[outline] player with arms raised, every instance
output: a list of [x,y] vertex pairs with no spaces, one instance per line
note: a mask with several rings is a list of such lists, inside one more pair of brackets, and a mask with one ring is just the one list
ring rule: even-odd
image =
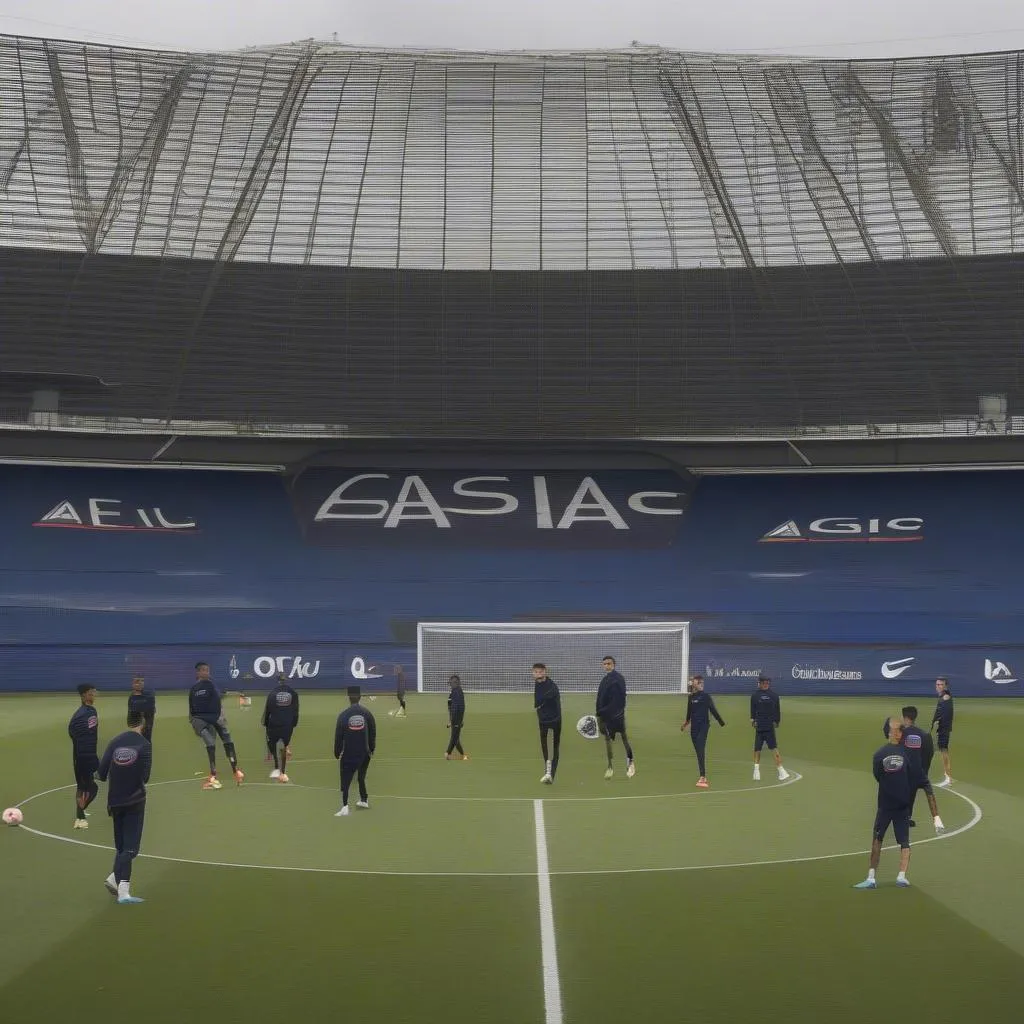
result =
[[617,671],[614,657],[606,656],[601,663],[605,673],[599,685],[596,700],[596,714],[601,734],[605,737],[607,760],[605,779],[610,779],[614,776],[613,763],[613,746],[615,737],[621,734],[627,760],[626,778],[632,778],[636,772],[633,755],[633,751],[626,732],[625,713],[627,696],[625,678]]

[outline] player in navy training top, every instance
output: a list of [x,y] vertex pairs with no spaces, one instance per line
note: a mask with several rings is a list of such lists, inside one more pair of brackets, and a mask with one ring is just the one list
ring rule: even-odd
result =
[[627,760],[626,778],[632,778],[636,772],[632,748],[626,731],[625,710],[627,701],[626,682],[621,673],[617,671],[615,659],[607,655],[601,662],[605,673],[599,685],[596,699],[595,714],[598,720],[600,730],[605,739],[607,759],[607,767],[604,777],[610,780],[613,776],[613,745],[616,735],[621,734]]
[[105,881],[106,888],[117,897],[119,904],[134,904],[144,902],[130,894],[133,861],[140,851],[146,804],[146,786],[149,780],[152,766],[152,750],[150,741],[143,736],[145,720],[141,711],[130,711],[127,718],[128,730],[117,735],[108,745],[99,766],[99,778],[108,783],[108,811],[113,821],[115,856],[113,870]]
[[289,746],[294,728],[299,724],[299,697],[296,691],[289,686],[283,673],[279,673],[277,687],[268,694],[262,718],[262,724],[266,732],[267,747],[275,766],[269,777],[285,784],[289,781],[286,771]]
[[[901,709],[903,728],[902,743],[915,767],[927,781],[934,754],[934,746],[931,735],[916,725],[919,710],[913,706],[907,706]],[[920,783],[915,786],[911,801],[911,814],[910,827],[915,827],[916,823],[913,819],[913,809],[917,794],[924,786]],[[889,719],[887,718],[883,729],[885,736],[889,738]]]
[[81,684],[77,688],[81,704],[69,720],[68,733],[73,745],[73,767],[76,784],[76,817],[73,829],[89,829],[86,809],[98,795],[98,787],[95,781],[95,774],[98,769],[98,716],[95,706],[96,688],[90,684]]
[[366,777],[371,758],[375,752],[376,736],[376,725],[374,717],[360,702],[361,691],[358,685],[347,689],[350,706],[339,715],[335,729],[334,755],[339,761],[341,781],[342,805],[335,817],[347,816],[350,812],[348,803],[349,791],[353,777],[357,777],[360,797],[356,807],[369,809]]
[[[452,675],[449,680],[450,692],[447,702],[448,712],[448,727],[450,731],[450,740],[445,754],[446,760],[457,759],[465,761],[469,759],[461,744],[461,734],[464,723],[466,707],[465,696],[459,675]],[[454,756],[456,750],[458,757]]]
[[221,694],[211,679],[209,663],[199,662],[195,664],[196,682],[189,691],[189,709],[190,723],[197,736],[203,741],[207,751],[210,771],[202,786],[203,790],[218,790],[223,788],[217,777],[216,760],[216,737],[220,737],[231,766],[236,784],[241,785],[245,774],[239,769],[235,749],[222,708]]
[[681,727],[682,731],[690,730],[692,743],[697,757],[699,776],[696,785],[700,788],[709,788],[706,774],[706,744],[710,729],[710,717],[714,717],[722,728],[726,724],[721,717],[710,694],[704,691],[704,677],[696,674],[693,678],[693,686],[687,698],[686,717]]
[[781,722],[781,709],[779,696],[771,689],[771,679],[762,674],[758,680],[758,687],[750,697],[750,713],[751,725],[755,728],[754,751],[753,756],[754,762],[753,777],[754,781],[760,781],[760,759],[762,747],[767,746],[772,753],[777,770],[779,781],[785,781],[790,777],[783,765],[781,753],[778,748],[775,731]]
[[926,792],[936,831],[939,835],[946,829],[939,815],[932,787],[916,762],[903,745],[903,724],[900,719],[892,718],[888,720],[889,742],[874,753],[872,765],[873,774],[878,784],[877,811],[874,824],[868,877],[854,887],[860,889],[873,889],[877,887],[876,875],[883,841],[890,826],[900,847],[900,858],[897,885],[903,887],[910,886],[906,874],[911,855],[909,826],[911,806],[916,789],[921,788]]
[[137,711],[142,714],[144,722],[142,735],[151,742],[156,710],[156,704],[155,695],[150,691],[145,690],[144,677],[136,676],[132,679],[131,692],[128,699],[128,712]]
[[[548,675],[547,667],[542,663],[537,662],[532,668],[534,683],[534,707],[537,714],[540,735],[542,755],[545,762],[545,772],[540,781],[544,784],[552,784],[558,768],[562,718],[560,695],[559,688]],[[553,749],[549,752],[549,733],[553,742]]]
[[947,678],[939,677],[936,681],[935,687],[938,699],[932,721],[932,727],[937,726],[936,744],[942,760],[944,772],[943,780],[937,784],[941,787],[948,787],[952,783],[949,747],[950,737],[953,728],[954,712],[954,703]]

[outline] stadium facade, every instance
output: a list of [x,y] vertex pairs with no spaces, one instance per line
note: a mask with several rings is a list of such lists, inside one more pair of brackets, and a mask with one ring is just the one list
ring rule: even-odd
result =
[[[158,53],[3,37],[0,51],[0,445],[4,471],[1,641],[6,679],[64,686],[89,672],[107,685],[143,665],[158,687],[183,684],[182,666],[203,655],[244,676],[280,657],[311,686],[350,682],[352,659],[407,661],[420,619],[681,617],[693,622],[693,661],[725,689],[766,668],[795,691],[908,691],[945,670],[968,692],[1017,693],[1020,526],[1024,297],[1024,54],[845,63],[706,56],[643,48],[601,53],[489,54],[365,50],[310,44],[230,54]],[[838,470],[982,465],[998,473],[843,474]],[[263,469],[264,474],[167,468],[198,464]],[[728,476],[765,467],[804,475]]]

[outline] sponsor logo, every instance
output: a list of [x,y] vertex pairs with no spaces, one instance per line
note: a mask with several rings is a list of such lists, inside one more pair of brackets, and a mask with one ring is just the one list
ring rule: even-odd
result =
[[238,669],[237,657],[233,654],[229,663],[229,674],[232,679],[237,679],[241,675],[239,667]]
[[863,679],[863,673],[858,670],[853,670],[836,667],[825,667],[794,664],[791,671],[792,678],[798,680],[825,681],[858,681]]
[[990,681],[999,685],[1005,685],[1017,682],[1017,678],[1015,678],[1012,671],[1004,662],[985,659],[984,673],[986,680]]
[[87,720],[87,729],[96,729],[98,726],[98,715],[91,715]]
[[356,714],[352,716],[348,721],[348,728],[353,731],[360,731],[366,728],[366,722],[364,716]]
[[882,763],[883,770],[888,773],[896,773],[902,771],[906,760],[902,754],[892,754],[883,758]]
[[913,657],[884,662],[881,667],[881,673],[884,678],[889,679],[893,679],[897,678],[906,672],[912,666],[916,659]]
[[922,745],[922,737],[914,733],[904,734],[904,745],[909,749],[921,749]]
[[789,520],[768,531],[760,538],[759,543],[778,542],[829,543],[921,541],[924,521],[921,517],[897,517],[886,520],[880,517],[861,518],[837,516],[815,519],[803,527],[794,520]]
[[113,753],[112,758],[113,763],[121,767],[128,767],[136,763],[138,759],[138,750],[134,747],[117,747]]
[[292,697],[291,693],[285,690],[277,692],[274,697],[276,705],[281,708],[289,707],[292,703]]
[[351,663],[350,672],[354,679],[363,680],[377,679],[382,678],[382,674],[376,672],[376,666],[371,665],[367,666],[363,657],[354,657]]
[[298,679],[307,679],[316,677],[319,673],[321,665],[319,659],[312,662],[303,661],[301,656],[260,656],[253,660],[253,672],[258,678],[265,679],[271,678],[283,673],[287,678]]
[[[630,531],[626,510],[645,516],[682,516],[685,493],[677,491],[640,490],[627,495],[622,507],[614,502],[592,475],[580,479],[571,497],[561,508],[553,497],[548,478],[543,475],[532,475],[532,492],[528,498],[503,489],[512,483],[511,477],[503,475],[475,475],[462,478],[444,486],[451,489],[451,498],[440,496],[441,484],[429,483],[417,473],[398,478],[387,473],[360,473],[343,481],[318,505],[313,522],[349,521],[377,521],[385,529],[396,529],[409,522],[431,522],[436,529],[449,530],[463,517],[497,517],[513,515],[528,507],[537,530],[568,531],[578,524],[602,524],[618,531]],[[401,480],[396,494],[394,490],[396,480]]]
[[704,677],[712,679],[734,678],[745,679],[757,679],[761,673],[762,669],[735,665],[717,665],[709,664],[705,666]]
[[132,507],[120,499],[92,497],[77,505],[70,500],[62,500],[34,523],[34,527],[121,532],[174,533],[195,533],[199,530],[195,518],[170,518],[158,507]]

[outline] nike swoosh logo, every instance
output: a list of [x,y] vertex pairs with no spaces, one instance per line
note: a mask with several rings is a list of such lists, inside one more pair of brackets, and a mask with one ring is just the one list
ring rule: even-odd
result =
[[911,657],[889,662],[882,663],[881,672],[883,677],[888,679],[897,678],[910,668],[913,663],[916,659]]

